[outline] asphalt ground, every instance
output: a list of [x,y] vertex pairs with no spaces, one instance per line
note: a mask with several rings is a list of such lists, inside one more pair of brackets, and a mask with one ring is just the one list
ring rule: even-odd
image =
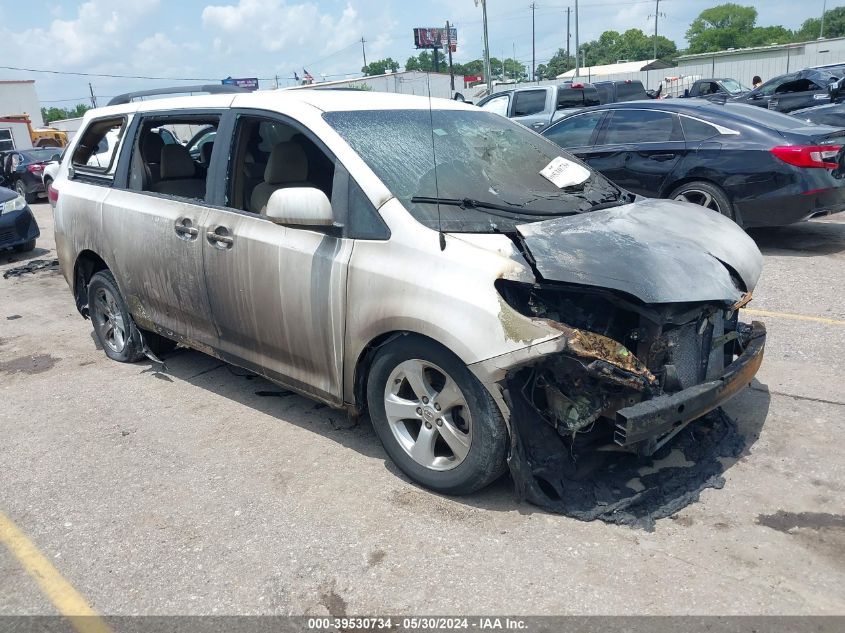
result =
[[[756,380],[725,407],[746,439],[741,456],[723,460],[725,487],[704,490],[699,499],[670,518],[658,520],[653,532],[554,515],[515,500],[508,477],[471,497],[445,498],[413,485],[389,462],[367,420],[354,426],[344,416],[192,350],[180,350],[167,360],[167,372],[147,361],[129,365],[112,362],[94,346],[90,322],[80,319],[62,275],[49,269],[0,281],[0,615],[84,613],[87,608],[102,614],[652,614],[845,614],[845,461],[842,457],[845,410],[845,216],[752,233],[765,255],[765,271],[745,318],[765,321],[769,334],[766,357]],[[49,205],[33,205],[43,234],[34,253],[0,253],[0,272],[55,254]],[[674,451],[657,468],[689,465]]]

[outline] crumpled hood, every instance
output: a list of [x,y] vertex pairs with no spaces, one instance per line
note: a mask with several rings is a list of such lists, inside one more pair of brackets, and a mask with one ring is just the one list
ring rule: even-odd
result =
[[750,291],[755,287],[762,269],[762,256],[754,241],[731,220],[715,212],[686,203],[663,200],[644,200],[629,205],[517,226],[517,229],[536,264],[536,269],[545,280],[593,286],[626,292],[646,303],[665,303],[722,301],[735,302],[744,294],[733,283],[728,266],[736,272]]

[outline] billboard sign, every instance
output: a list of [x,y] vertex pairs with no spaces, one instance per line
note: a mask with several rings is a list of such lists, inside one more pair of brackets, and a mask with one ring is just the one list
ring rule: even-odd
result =
[[236,78],[228,77],[222,80],[222,85],[232,85],[252,91],[258,90],[259,84],[259,80],[256,78]]
[[442,49],[446,49],[450,41],[453,54],[457,49],[457,29],[453,27],[449,29],[450,32],[448,36],[445,28],[414,28],[414,42],[417,49],[432,49],[437,48]]

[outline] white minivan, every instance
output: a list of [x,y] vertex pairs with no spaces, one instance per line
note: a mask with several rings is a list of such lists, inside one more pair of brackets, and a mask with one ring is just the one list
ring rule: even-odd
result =
[[[551,505],[564,483],[550,466],[584,451],[614,449],[651,453],[681,428],[716,407],[751,381],[763,357],[764,326],[739,322],[739,308],[749,300],[761,270],[761,256],[753,241],[727,217],[681,202],[636,198],[537,134],[501,116],[454,101],[356,91],[298,90],[215,94],[118,103],[88,112],[54,182],[56,242],[62,269],[82,315],[92,320],[96,336],[109,358],[126,363],[163,355],[179,343],[255,372],[279,384],[356,416],[367,411],[387,453],[409,477],[435,490],[455,494],[478,490],[509,469],[532,502]],[[181,143],[164,144],[158,130],[188,125],[214,133],[197,158]],[[104,137],[117,140],[108,164],[93,166],[89,159]]]

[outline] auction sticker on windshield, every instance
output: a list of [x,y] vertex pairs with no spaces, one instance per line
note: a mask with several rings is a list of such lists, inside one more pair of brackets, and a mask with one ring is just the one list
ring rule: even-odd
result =
[[558,156],[539,172],[542,176],[559,188],[564,188],[580,184],[586,181],[590,178],[590,171],[585,168],[562,157]]

